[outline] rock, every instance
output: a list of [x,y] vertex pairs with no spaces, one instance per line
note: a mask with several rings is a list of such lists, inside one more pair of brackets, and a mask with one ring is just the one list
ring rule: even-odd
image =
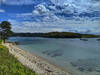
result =
[[79,39],[83,41],[88,41],[88,39]]
[[81,71],[82,72],[92,72],[97,71],[95,72],[100,72],[100,59],[99,58],[97,59],[80,59],[74,62],[69,63],[74,67]]
[[97,39],[97,41],[100,41],[100,39]]
[[55,53],[52,55],[50,56],[53,57],[62,56],[63,54],[59,52]]

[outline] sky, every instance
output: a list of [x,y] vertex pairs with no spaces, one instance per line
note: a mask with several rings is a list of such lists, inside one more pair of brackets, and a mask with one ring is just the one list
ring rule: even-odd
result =
[[79,33],[96,34],[100,34],[100,0],[0,0],[0,22],[3,21],[7,21],[11,22],[12,26],[12,30],[15,32],[49,32],[53,31],[66,32],[75,32]]

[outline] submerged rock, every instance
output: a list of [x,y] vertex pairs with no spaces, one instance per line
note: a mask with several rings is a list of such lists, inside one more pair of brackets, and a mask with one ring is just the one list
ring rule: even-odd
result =
[[88,41],[88,39],[79,39],[83,41]]
[[97,39],[97,41],[100,41],[100,39]]
[[51,55],[51,57],[53,57],[62,56],[63,54],[64,53],[57,52]]
[[63,55],[63,51],[59,50],[49,51],[50,50],[46,51],[42,52],[42,53],[52,57],[62,56]]
[[44,51],[41,53],[45,54],[49,52],[50,51]]
[[74,62],[69,63],[74,67],[81,71],[82,72],[95,72],[93,71],[98,72],[100,72],[100,59],[80,59]]

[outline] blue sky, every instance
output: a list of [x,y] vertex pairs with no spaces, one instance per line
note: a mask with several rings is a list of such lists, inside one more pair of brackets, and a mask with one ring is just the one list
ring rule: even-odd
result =
[[12,30],[15,32],[42,32],[59,31],[63,32],[62,31],[83,33],[96,34],[100,34],[100,0],[0,0],[0,21],[4,21],[6,20],[10,22],[11,22],[12,26]]

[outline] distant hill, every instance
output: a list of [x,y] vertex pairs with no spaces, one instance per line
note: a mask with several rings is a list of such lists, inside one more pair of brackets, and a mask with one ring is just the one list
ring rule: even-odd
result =
[[41,37],[54,38],[100,38],[100,35],[96,35],[88,34],[83,34],[70,32],[51,32],[47,33],[14,33],[13,36],[15,37],[19,36],[20,37]]

